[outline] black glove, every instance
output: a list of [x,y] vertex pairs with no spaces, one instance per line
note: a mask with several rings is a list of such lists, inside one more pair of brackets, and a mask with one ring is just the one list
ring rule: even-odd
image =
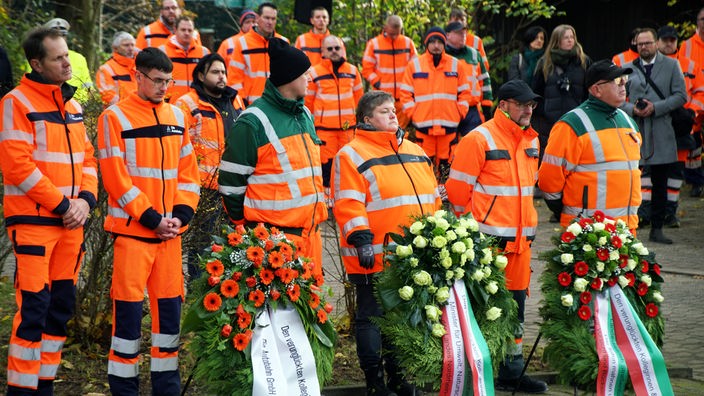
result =
[[365,244],[356,248],[359,262],[360,266],[366,269],[371,269],[374,265],[374,255],[373,246],[370,244]]
[[373,87],[378,90],[379,88],[380,90],[380,81],[377,81],[377,82],[373,84]]

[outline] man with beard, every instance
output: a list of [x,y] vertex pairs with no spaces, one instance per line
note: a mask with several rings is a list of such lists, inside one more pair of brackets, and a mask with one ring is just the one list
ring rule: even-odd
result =
[[112,57],[99,67],[96,77],[96,86],[100,93],[103,103],[105,107],[117,103],[120,99],[125,97],[130,93],[136,91],[136,81],[134,65],[135,47],[135,40],[133,36],[126,32],[122,31],[116,33],[113,39],[112,46],[113,52]]
[[[148,47],[157,47],[165,43],[168,38],[176,32],[176,21],[181,15],[182,11],[177,0],[163,0],[160,12],[160,17],[154,22],[142,28],[137,35],[136,43],[136,47],[141,50]],[[199,46],[201,43],[198,32],[194,30],[193,35],[194,40]]]
[[424,37],[425,53],[414,58],[406,68],[401,89],[402,110],[416,128],[416,140],[435,164],[439,182],[443,183],[449,171],[450,147],[457,143],[457,131],[459,122],[466,116],[471,95],[469,81],[466,75],[466,68],[455,58],[445,53],[446,35],[441,27],[431,27]]
[[197,162],[189,137],[186,116],[178,107],[164,102],[167,87],[172,84],[172,63],[162,51],[150,47],[139,52],[135,59],[137,91],[104,111],[98,119],[98,143],[103,184],[108,195],[108,209],[103,228],[114,236],[114,251],[111,296],[113,300],[113,322],[111,346],[108,359],[108,381],[113,395],[139,395],[139,371],[141,327],[145,287],[148,292],[152,320],[151,327],[151,373],[152,395],[176,395],[180,393],[180,383],[178,357],[181,307],[184,296],[181,237],[194,214],[199,198],[199,182]]

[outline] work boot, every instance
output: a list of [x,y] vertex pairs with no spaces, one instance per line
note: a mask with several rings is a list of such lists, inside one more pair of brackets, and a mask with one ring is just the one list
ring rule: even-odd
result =
[[649,235],[649,241],[664,244],[672,244],[673,240],[669,238],[666,237],[663,233],[662,228],[652,228]]
[[366,382],[366,395],[369,396],[399,396],[389,389],[384,382],[384,377],[383,372],[379,366],[373,366],[368,368],[364,369],[365,378]]
[[700,185],[694,185],[691,190],[690,193],[690,197],[700,197],[703,195],[704,191],[704,186]]
[[514,390],[520,393],[537,394],[546,393],[548,390],[548,386],[544,381],[536,380],[526,375],[517,379],[509,380],[497,379],[495,386],[497,390],[514,392]]
[[666,215],[664,219],[664,226],[668,227],[669,228],[679,228],[681,224],[679,218],[675,215]]

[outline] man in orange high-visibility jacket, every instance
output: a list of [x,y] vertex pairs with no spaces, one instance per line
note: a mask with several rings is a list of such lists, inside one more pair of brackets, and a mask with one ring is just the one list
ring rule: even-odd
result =
[[[318,65],[324,56],[321,51],[322,41],[332,33],[328,30],[329,18],[328,10],[324,7],[320,6],[312,9],[311,12],[310,22],[312,26],[311,30],[298,36],[295,42],[295,47],[303,51],[308,56],[312,66]],[[344,45],[342,45],[342,49],[344,56]]]
[[311,115],[304,105],[310,62],[305,54],[281,39],[271,38],[268,49],[271,73],[262,96],[243,112],[226,138],[225,152],[220,163],[218,182],[227,214],[234,223],[252,226],[261,223],[276,227],[285,233],[288,238],[301,246],[301,255],[310,257],[314,264],[313,272],[319,285],[324,282],[322,270],[322,242],[319,224],[327,219],[328,212],[324,202],[319,146],[321,142],[317,137]]
[[536,95],[523,80],[512,80],[501,86],[498,91],[499,104],[493,118],[476,128],[460,140],[454,154],[454,158],[446,187],[449,200],[457,214],[472,214],[480,231],[497,239],[508,261],[505,271],[507,288],[511,291],[518,305],[518,318],[521,323],[521,329],[516,335],[515,344],[509,347],[504,361],[500,363],[497,381],[497,389],[533,393],[545,393],[548,387],[544,382],[521,376],[524,363],[522,352],[522,325],[524,321],[525,303],[531,275],[530,261],[531,251],[530,246],[535,237],[537,225],[537,213],[533,204],[533,193],[538,165],[539,145],[537,132],[530,127],[532,112],[541,96]]
[[[182,10],[179,5],[178,0],[163,0],[161,5],[159,19],[150,24],[143,27],[138,33],[136,40],[136,47],[140,50],[149,47],[158,47],[166,42],[169,37],[175,33],[176,27],[176,20],[182,15]],[[194,31],[194,40],[196,44],[201,45],[200,37],[197,31]]]
[[539,188],[543,191],[546,204],[559,217],[561,226],[567,226],[577,215],[590,216],[598,210],[609,216],[623,220],[633,232],[638,226],[638,208],[641,202],[641,172],[639,168],[641,137],[635,121],[620,109],[626,98],[626,82],[633,69],[617,67],[611,60],[602,60],[592,64],[587,71],[585,82],[590,94],[588,99],[578,107],[564,115],[552,128],[538,174]]
[[177,107],[163,102],[171,77],[172,63],[161,50],[149,47],[139,52],[136,58],[137,78],[137,91],[103,112],[98,119],[98,143],[103,183],[108,194],[108,212],[103,228],[115,237],[111,295],[113,302],[113,318],[112,341],[108,359],[108,381],[113,395],[137,395],[139,391],[139,358],[142,309],[145,287],[148,292],[152,316],[151,377],[153,395],[176,395],[180,393],[180,381],[178,367],[179,329],[181,306],[184,295],[182,266],[181,236],[193,215],[199,199],[199,182],[197,162],[188,134],[188,126],[183,112]]
[[190,17],[183,16],[178,18],[176,25],[176,33],[167,40],[166,43],[158,47],[161,50],[168,56],[173,64],[173,75],[174,83],[167,91],[165,101],[169,102],[176,99],[190,90],[190,86],[193,81],[192,78],[193,70],[202,57],[210,53],[207,48],[194,42],[193,37],[194,22]]
[[258,9],[258,24],[236,41],[228,65],[228,85],[239,92],[240,96],[245,100],[245,104],[249,105],[261,96],[264,90],[266,80],[270,73],[269,60],[267,49],[270,38],[276,37],[288,42],[286,38],[275,32],[278,10],[273,3],[266,2],[261,4]]
[[612,57],[612,62],[618,66],[622,66],[636,59],[639,55],[635,43],[635,39],[639,32],[640,32],[640,28],[635,28],[630,32],[629,37],[628,43],[629,45],[628,49],[620,53],[616,54]]
[[247,9],[242,11],[239,21],[239,32],[222,41],[217,51],[217,52],[226,62],[226,67],[229,61],[229,58],[233,52],[235,42],[246,33],[250,31],[255,24],[258,16],[254,11]]
[[326,200],[330,208],[332,203],[329,199],[330,173],[333,158],[338,151],[351,140],[352,128],[355,123],[355,111],[356,105],[363,93],[363,88],[360,74],[356,67],[346,61],[342,54],[343,49],[342,42],[338,37],[330,35],[323,40],[321,50],[324,57],[319,64],[312,67],[311,74],[305,101],[306,106],[313,114],[314,122],[318,136],[323,142],[321,149],[321,161],[323,173],[323,185],[326,190]]
[[439,181],[443,182],[449,169],[450,149],[456,144],[458,123],[467,115],[472,94],[466,68],[459,60],[445,53],[446,35],[441,27],[433,27],[425,34],[424,43],[427,49],[425,53],[414,58],[406,69],[401,87],[401,101],[403,111],[416,128],[416,140],[437,167]]
[[81,106],[72,96],[76,89],[65,83],[72,77],[68,46],[60,31],[38,27],[27,34],[23,47],[32,71],[24,76],[17,87],[4,96],[0,104],[3,114],[3,121],[0,127],[0,163],[4,188],[3,205],[6,228],[16,257],[15,296],[18,308],[13,320],[9,343],[7,367],[7,395],[53,394],[53,384],[61,359],[62,348],[66,339],[66,324],[73,316],[76,304],[75,286],[83,254],[83,227],[91,209],[96,205],[97,187],[97,164],[93,154],[94,149],[86,134]]
[[136,83],[134,63],[135,49],[135,40],[128,32],[117,32],[114,37],[112,44],[113,52],[112,57],[99,67],[96,77],[96,86],[100,93],[103,103],[105,107],[117,103],[120,99],[125,97],[130,93],[136,91]]
[[411,59],[418,54],[412,39],[402,34],[403,30],[403,20],[397,15],[392,15],[387,18],[381,34],[368,41],[365,50],[362,61],[362,75],[368,81],[372,88],[390,93],[396,101],[396,111],[400,127],[405,128],[410,121],[403,112],[400,100],[400,90],[405,70]]

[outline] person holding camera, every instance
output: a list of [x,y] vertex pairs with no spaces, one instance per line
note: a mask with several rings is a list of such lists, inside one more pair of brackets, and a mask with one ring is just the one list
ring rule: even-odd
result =
[[634,69],[627,86],[628,101],[620,107],[634,118],[643,137],[641,148],[642,183],[646,184],[649,180],[651,187],[651,229],[648,240],[658,243],[673,244],[673,240],[664,236],[662,229],[665,218],[667,202],[667,180],[672,168],[677,166],[678,159],[676,138],[670,113],[687,102],[687,94],[685,82],[677,60],[669,58],[657,50],[657,32],[651,28],[643,28],[636,37],[636,41],[639,57],[625,66]]

